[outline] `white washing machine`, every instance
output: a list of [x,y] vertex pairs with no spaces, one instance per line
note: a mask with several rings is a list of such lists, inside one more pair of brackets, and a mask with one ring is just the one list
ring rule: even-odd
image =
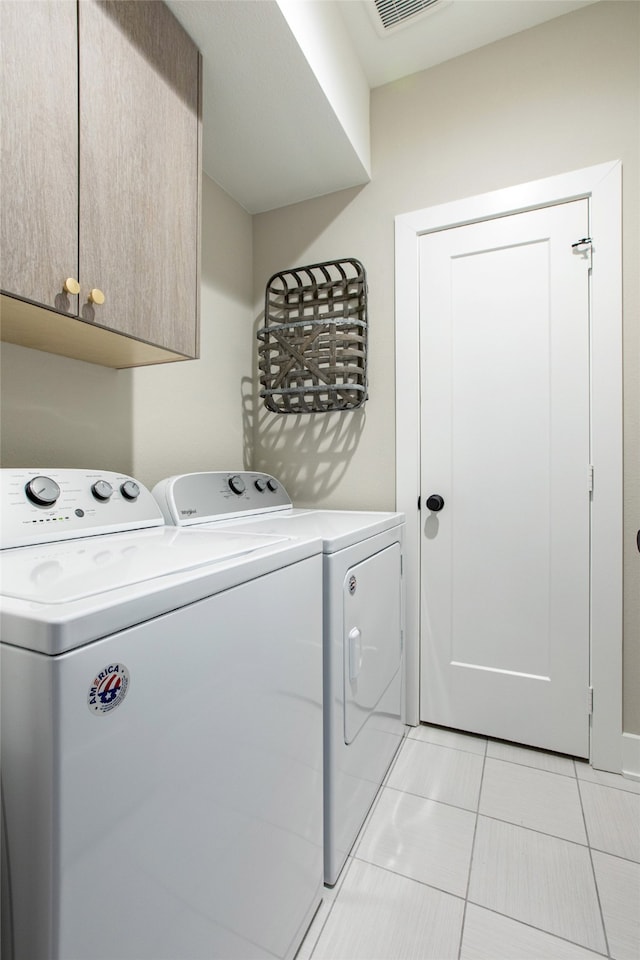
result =
[[404,735],[403,710],[403,594],[402,565],[405,518],[400,513],[295,509],[280,482],[265,473],[193,473],[164,480],[153,489],[167,522],[202,530],[221,528],[283,536],[320,537],[323,544],[324,642],[324,879],[329,886],[336,881]]
[[3,960],[187,960],[292,958],[322,897],[322,728],[321,541],[221,530],[205,533],[167,528],[150,492],[130,478],[109,471],[45,470],[0,471],[1,762],[3,809]]

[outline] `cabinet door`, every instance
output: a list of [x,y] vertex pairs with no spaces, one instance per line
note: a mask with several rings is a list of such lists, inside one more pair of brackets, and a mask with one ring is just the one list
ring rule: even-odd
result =
[[197,354],[199,194],[199,52],[165,4],[151,0],[129,2],[86,0],[79,4],[80,98],[80,271],[83,294],[95,286],[104,293],[105,302],[99,306],[83,301],[80,307],[82,318],[191,357]]
[[78,297],[64,295],[63,288],[66,277],[78,277],[78,168],[77,141],[78,117],[76,4],[54,0],[35,0],[27,4],[12,2],[0,2],[0,51],[2,144],[0,168],[1,197],[0,286],[4,291],[66,313],[77,314]]

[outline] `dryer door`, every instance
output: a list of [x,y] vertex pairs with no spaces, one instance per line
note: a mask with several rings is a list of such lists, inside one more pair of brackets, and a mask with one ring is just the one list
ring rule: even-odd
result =
[[346,745],[352,742],[376,708],[400,667],[402,652],[401,593],[401,549],[399,543],[395,543],[348,569],[343,585],[344,709],[344,738]]

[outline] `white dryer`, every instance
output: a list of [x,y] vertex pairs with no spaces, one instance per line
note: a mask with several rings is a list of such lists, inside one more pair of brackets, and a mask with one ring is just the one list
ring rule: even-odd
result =
[[212,472],[183,475],[162,480],[153,490],[167,522],[200,530],[221,528],[293,537],[320,537],[323,545],[324,747],[324,878],[327,885],[334,885],[404,736],[403,709],[403,584],[402,573],[405,518],[401,513],[295,509],[283,486],[271,475],[253,472],[235,473]]
[[322,726],[321,545],[319,540],[220,530],[206,534],[166,527],[151,493],[131,478],[108,471],[1,470],[0,475],[1,764],[3,807],[3,959],[8,960],[198,960],[218,958],[292,958],[322,897]]

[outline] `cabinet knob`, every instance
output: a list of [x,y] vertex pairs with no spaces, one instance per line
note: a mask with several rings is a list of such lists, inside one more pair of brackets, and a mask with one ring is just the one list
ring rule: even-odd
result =
[[93,288],[95,289],[91,289],[88,295],[88,300],[96,305],[100,305],[104,303],[105,297],[102,291],[97,288]]
[[73,295],[77,295],[80,291],[80,283],[75,279],[69,276],[64,282],[63,286],[63,290],[67,293]]

